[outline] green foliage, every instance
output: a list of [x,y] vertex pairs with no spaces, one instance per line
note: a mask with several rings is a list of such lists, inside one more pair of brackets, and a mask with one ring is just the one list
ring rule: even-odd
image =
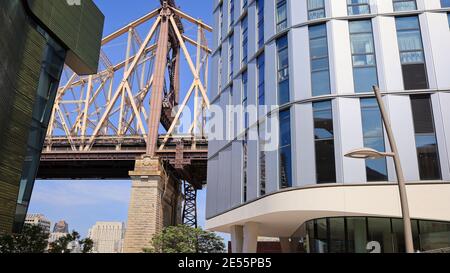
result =
[[173,226],[165,228],[161,233],[154,236],[151,243],[152,247],[148,249],[144,249],[144,252],[149,253],[223,253],[225,250],[225,246],[222,239],[214,233],[208,232],[198,228],[193,228],[183,225]]
[[[21,234],[4,235],[0,235],[0,253],[43,253],[46,251],[48,244],[49,234],[40,227],[35,225],[25,225]],[[78,232],[74,231],[72,233],[57,240],[49,245],[49,253],[71,253],[71,249],[68,249],[70,243],[74,242],[81,246],[81,253],[91,253],[94,243],[91,239],[88,238],[81,240]]]
[[72,243],[76,243],[80,245],[82,253],[90,253],[93,247],[93,242],[91,239],[87,238],[86,239],[80,240],[81,237],[79,233],[75,231],[72,231],[72,233],[60,238],[54,242],[50,243],[49,248],[49,253],[71,253],[72,250],[68,247]]
[[4,235],[0,236],[0,253],[44,253],[46,249],[48,242],[49,234],[44,231],[41,227],[33,225],[25,225],[21,234]]
[[92,250],[94,246],[94,241],[89,238],[85,238],[84,240],[80,241],[80,243],[82,246],[82,253],[90,253]]

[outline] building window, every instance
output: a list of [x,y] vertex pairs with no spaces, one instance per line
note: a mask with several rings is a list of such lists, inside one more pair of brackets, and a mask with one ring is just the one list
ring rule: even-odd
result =
[[396,24],[399,48],[402,67],[404,86],[405,90],[428,89],[428,80],[426,70],[425,59],[421,34],[419,20],[418,16],[412,16],[408,17],[400,17],[396,18]]
[[315,141],[316,167],[317,183],[336,183],[335,153],[334,144],[334,139],[333,118],[331,101],[324,101],[322,102],[313,103],[314,129]]
[[282,105],[289,102],[290,100],[289,74],[289,60],[288,43],[288,39],[287,34],[277,40],[278,64],[278,96],[279,104]]
[[449,29],[450,27],[450,13],[447,13],[448,21]]
[[277,32],[279,32],[287,28],[287,1],[285,0],[279,0],[277,1],[276,14],[276,28]]
[[291,139],[291,126],[290,109],[279,112],[280,132],[279,158],[280,174],[279,172],[280,177],[280,189],[288,188],[292,187],[293,183],[292,182],[292,162]]
[[311,20],[318,19],[326,17],[325,5],[324,0],[309,0],[307,1],[308,7],[308,19]]
[[248,51],[248,18],[246,15],[241,22],[242,36],[242,56],[241,65],[242,67],[246,65],[247,61]]
[[310,52],[311,64],[311,73],[312,95],[317,96],[329,94],[331,93],[330,83],[329,62],[328,48],[327,35],[327,29],[326,24],[322,24],[318,25],[309,27]]
[[218,40],[219,45],[222,41],[223,21],[223,3],[221,3],[219,7],[219,22],[218,39]]
[[218,54],[219,55],[218,62],[218,89],[219,93],[221,92],[222,88],[222,75],[223,67],[222,54],[222,50],[220,47]]
[[232,81],[233,77],[234,59],[234,38],[232,34],[229,38],[229,81]]
[[332,253],[344,253],[346,249],[346,244],[345,223],[345,219],[343,218],[330,218],[329,220],[328,218],[329,234],[329,252]]
[[[234,133],[236,129],[235,130],[234,120],[235,118],[232,108],[228,109],[228,121],[232,122],[231,123],[227,131],[228,133],[228,140],[230,140],[234,139]],[[234,97],[233,84],[231,84],[229,88],[229,101],[228,106],[234,106]],[[226,106],[225,107],[226,109]]]
[[263,54],[259,55],[257,59],[257,74],[258,92],[258,105],[262,106],[265,105],[265,57],[264,52]]
[[249,116],[247,112],[248,100],[248,74],[246,70],[242,75],[242,106],[244,122],[244,127],[245,129],[249,127]]
[[248,198],[248,134],[246,133],[244,137],[243,144],[243,201],[244,203],[247,202]]
[[233,26],[234,24],[234,0],[230,0],[229,5],[229,22],[230,30]]
[[258,127],[259,139],[259,173],[260,189],[259,187],[260,196],[264,196],[266,193],[266,157],[265,146],[264,131],[264,127],[260,126]]
[[[364,147],[371,148],[381,152],[386,152],[384,136],[383,123],[379,107],[376,98],[368,98],[366,99],[361,99],[361,105],[362,123],[364,143]],[[379,182],[388,180],[387,166],[387,162],[385,158],[379,159],[370,159],[366,160],[366,173],[368,182]]]
[[[308,238],[307,253],[368,253],[372,251],[367,249],[368,243],[374,241],[379,243],[381,248],[381,253],[404,253],[405,251],[403,220],[394,218],[356,217],[338,217],[334,218],[329,218],[312,220],[305,223],[306,237]],[[412,233],[415,250],[423,252],[430,251],[434,251],[450,247],[450,223],[446,222],[425,221],[419,220],[411,220]]]
[[432,106],[430,95],[419,95],[417,96],[411,96],[412,109],[414,122],[416,145],[417,149],[420,177],[421,180],[442,180],[440,162],[438,151],[438,147],[435,129]]
[[443,8],[450,7],[450,0],[441,0],[441,7]]
[[370,13],[370,7],[369,0],[347,0],[348,15],[371,14]]
[[351,45],[353,69],[353,73],[355,92],[367,92],[371,91],[374,85],[378,85],[378,80],[376,62],[375,50],[373,37],[371,20],[362,20],[358,21],[353,21],[349,22]]
[[257,15],[258,21],[257,25],[258,31],[257,29],[258,37],[258,48],[260,48],[264,46],[265,39],[264,32],[264,1],[266,0],[257,0],[256,4],[257,6]]
[[416,10],[417,8],[416,0],[393,0],[393,5],[394,11],[405,11]]

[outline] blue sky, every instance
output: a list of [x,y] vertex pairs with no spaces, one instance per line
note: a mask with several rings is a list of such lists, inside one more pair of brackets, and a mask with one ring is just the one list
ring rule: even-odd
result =
[[[30,206],[29,213],[41,213],[54,223],[60,220],[66,220],[69,224],[71,230],[76,230],[82,234],[82,236],[86,236],[88,229],[98,221],[112,221],[127,222],[127,217],[128,205],[130,197],[131,181],[36,181]],[[199,192],[198,201],[198,218],[200,227],[205,225],[205,212],[206,190]]]
[[[130,181],[36,181],[30,206],[29,213],[42,213],[53,222],[64,219],[69,223],[69,227],[76,230],[85,236],[89,228],[98,221],[121,221],[126,222],[131,183]],[[94,0],[106,17],[104,35],[107,35],[149,12],[159,6],[159,0]],[[212,25],[212,0],[176,0],[177,4],[185,12],[196,18],[200,18],[205,22]],[[206,191],[200,191],[198,199],[198,215],[199,223],[202,227],[205,222],[205,207]]]

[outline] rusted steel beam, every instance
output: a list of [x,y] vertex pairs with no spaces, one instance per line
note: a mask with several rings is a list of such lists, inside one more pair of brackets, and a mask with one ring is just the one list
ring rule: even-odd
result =
[[178,50],[175,60],[174,75],[174,80],[173,78],[174,84],[174,91],[175,99],[174,97],[175,102],[175,106],[179,104],[180,92],[180,57],[181,53],[179,49]]
[[120,36],[127,33],[128,32],[130,28],[135,28],[145,23],[160,14],[160,8],[159,8],[152,11],[146,15],[138,19],[124,27],[120,29],[109,35],[102,40],[102,45],[104,45],[110,42]]
[[170,11],[166,9],[161,11],[161,19],[159,36],[157,46],[153,79],[153,88],[150,103],[150,115],[148,121],[147,151],[147,155],[154,157],[155,153],[161,116],[163,97],[163,93],[165,81],[165,73],[167,64],[168,44],[169,23]]

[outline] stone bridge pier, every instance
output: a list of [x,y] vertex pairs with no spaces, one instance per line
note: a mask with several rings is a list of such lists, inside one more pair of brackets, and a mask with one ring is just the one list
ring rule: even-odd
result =
[[164,227],[181,224],[182,197],[181,184],[178,180],[167,172],[159,159],[144,156],[136,160],[135,169],[129,173],[132,180],[131,198],[128,213],[128,220],[123,249],[123,253],[142,253],[143,249],[151,247],[151,241],[154,235],[160,233]]

